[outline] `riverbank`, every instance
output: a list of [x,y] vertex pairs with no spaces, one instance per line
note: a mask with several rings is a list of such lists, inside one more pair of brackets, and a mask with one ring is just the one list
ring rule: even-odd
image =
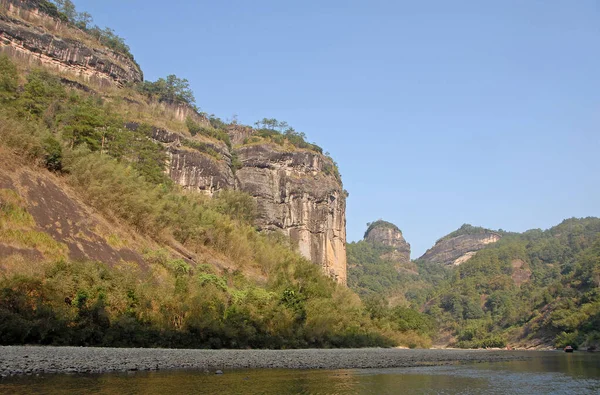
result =
[[292,369],[338,369],[406,367],[444,365],[458,363],[503,361],[527,358],[522,353],[506,351],[472,350],[395,349],[313,349],[291,350],[209,350],[108,348],[16,346],[1,346],[0,351],[0,376],[30,375],[60,373],[97,373],[184,369],[193,369],[211,372],[250,368],[269,369],[275,368]]

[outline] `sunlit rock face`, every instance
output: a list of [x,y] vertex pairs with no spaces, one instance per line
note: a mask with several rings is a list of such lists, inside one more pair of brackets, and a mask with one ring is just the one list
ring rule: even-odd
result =
[[[292,243],[304,257],[321,266],[326,274],[342,284],[346,284],[346,219],[345,215],[346,195],[339,177],[332,171],[333,165],[331,159],[317,152],[299,149],[290,150],[271,143],[263,143],[238,146],[231,150],[222,142],[197,136],[193,140],[198,147],[190,146],[188,137],[161,129],[153,129],[151,138],[164,146],[169,158],[166,172],[176,183],[189,190],[212,195],[222,189],[239,189],[256,198],[258,213],[255,226],[264,231],[278,231],[288,236]],[[239,143],[252,132],[252,128],[238,127],[230,131],[231,141]],[[232,163],[232,155],[237,156],[238,167],[234,173]]]
[[346,196],[340,180],[332,174],[328,174],[327,168],[332,165],[331,160],[316,152],[306,150],[286,151],[273,144],[258,144],[239,147],[237,154],[243,166],[236,173],[239,189],[247,192],[258,200],[258,225],[263,229],[281,231],[289,236],[302,255],[321,266],[326,273],[340,283],[346,284],[346,219],[345,214]]
[[365,235],[365,240],[369,242],[394,248],[390,252],[385,254],[382,258],[399,264],[408,264],[410,261],[410,256],[411,248],[409,243],[404,238],[401,230],[392,224],[382,221],[380,225],[370,228]]
[[[131,59],[126,56],[113,51],[105,47],[94,45],[91,39],[85,42],[77,38],[68,38],[70,31],[77,31],[60,20],[46,14],[37,7],[40,2],[31,0],[0,0],[0,7],[4,12],[0,14],[0,51],[34,65],[41,65],[63,72],[68,72],[82,78],[95,81],[104,85],[113,84],[122,85],[128,83],[139,82],[143,80],[143,75],[138,65]],[[66,33],[57,36],[58,31]]]
[[501,238],[500,234],[490,231],[486,231],[479,234],[465,234],[454,237],[441,239],[421,257],[419,259],[426,262],[432,262],[447,265],[459,265],[467,261],[478,251],[486,247],[486,245],[497,242]]

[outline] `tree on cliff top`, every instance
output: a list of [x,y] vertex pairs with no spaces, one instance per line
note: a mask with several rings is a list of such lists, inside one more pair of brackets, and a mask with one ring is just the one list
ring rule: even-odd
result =
[[166,79],[160,77],[156,82],[145,81],[138,86],[138,90],[142,93],[161,102],[165,102],[173,104],[186,104],[195,108],[195,98],[193,92],[190,87],[188,79],[182,79],[172,74],[166,77]]

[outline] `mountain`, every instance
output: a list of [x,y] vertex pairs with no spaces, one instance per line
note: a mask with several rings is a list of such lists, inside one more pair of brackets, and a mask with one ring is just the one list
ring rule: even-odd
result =
[[415,272],[398,270],[389,254],[392,249],[389,235],[397,233],[397,226],[383,222],[383,237],[371,238],[380,242],[374,244],[365,240],[348,244],[349,285],[376,311],[394,306],[417,309],[434,322],[435,331],[430,333],[434,343],[440,346],[453,346],[469,348],[489,347],[546,348],[570,346],[591,349],[600,347],[600,243],[600,218],[569,218],[560,224],[547,230],[534,229],[523,233],[496,231],[466,225],[442,238],[422,257],[414,261]]
[[459,265],[465,262],[474,256],[476,252],[484,248],[489,244],[495,243],[500,240],[502,236],[497,232],[479,227],[475,227],[468,224],[464,224],[457,230],[445,236],[437,241],[433,247],[429,249],[418,259],[423,262],[432,263],[437,263],[445,265]]
[[55,3],[42,0],[0,0],[0,343],[180,347],[299,347],[427,345],[427,337],[393,318],[374,319],[358,297],[346,287],[345,192],[335,161],[284,122],[265,118],[253,127],[231,123],[198,111],[188,81],[173,75],[147,82],[124,40],[109,29],[90,25],[89,16],[76,12],[69,1]]
[[366,296],[375,294],[391,296],[394,292],[398,293],[409,277],[418,276],[417,268],[410,258],[410,245],[404,238],[400,229],[392,223],[382,220],[378,220],[368,224],[363,240],[351,243],[347,245],[349,287],[362,296]]
[[[302,255],[321,266],[327,274],[344,285],[346,281],[345,203],[346,195],[335,162],[323,154],[320,147],[305,142],[302,136],[289,128],[285,134],[274,130],[280,126],[267,124],[259,129],[230,125],[198,113],[187,102],[174,100],[171,93],[168,99],[152,105],[168,113],[174,124],[163,125],[155,119],[144,119],[145,123],[152,122],[145,132],[153,140],[161,145],[167,155],[166,165],[167,173],[173,181],[188,190],[212,194],[228,189],[241,190],[249,193],[256,199],[258,212],[257,225],[262,228],[281,232],[290,238]],[[60,73],[64,83],[69,84],[77,89],[90,90],[90,84],[106,89],[115,86],[133,85],[142,83],[143,75],[123,39],[106,30],[69,25],[67,17],[50,2],[33,0],[2,0],[1,6],[4,11],[0,16],[0,51],[28,65],[42,66]],[[126,112],[150,112],[139,98],[126,97],[110,98],[103,96],[108,100],[129,100]],[[135,119],[125,118],[128,127],[135,132],[140,126]],[[159,88],[160,84],[145,84],[149,90]],[[97,89],[95,95],[104,96]]]

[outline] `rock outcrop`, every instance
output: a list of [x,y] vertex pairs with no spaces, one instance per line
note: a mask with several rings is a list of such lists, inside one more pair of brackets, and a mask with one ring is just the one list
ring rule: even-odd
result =
[[475,255],[476,252],[484,248],[489,244],[497,242],[502,237],[499,233],[483,228],[476,228],[469,225],[464,225],[460,229],[452,233],[437,241],[433,247],[426,251],[424,255],[419,258],[420,261],[450,265],[459,265],[465,262]]
[[394,248],[390,252],[386,254],[381,258],[399,264],[406,264],[410,263],[410,245],[404,238],[400,229],[395,225],[385,221],[379,220],[370,224],[368,229],[365,234],[364,239],[369,242],[379,244]]
[[[240,143],[231,149],[221,141],[200,135],[192,137],[157,128],[151,130],[150,135],[153,140],[162,144],[169,158],[166,172],[172,180],[186,189],[210,195],[224,189],[237,189],[248,193],[256,199],[258,212],[256,224],[261,230],[282,232],[289,237],[292,243],[304,257],[321,266],[326,273],[340,283],[346,284],[346,219],[345,215],[346,193],[339,178],[332,170],[334,165],[331,159],[316,151],[281,146],[267,141],[242,145],[243,140],[253,134],[254,130],[248,127],[236,126],[230,128],[229,134],[232,141]],[[140,125],[130,123],[125,126],[131,130],[136,130]],[[235,173],[232,158],[235,154],[238,162]],[[398,244],[403,259],[406,252],[404,247]]]
[[340,283],[346,284],[346,219],[345,214],[346,194],[339,179],[332,174],[327,174],[327,169],[333,165],[330,159],[317,152],[306,150],[289,151],[271,143],[241,146],[236,151],[242,166],[236,173],[239,188],[256,198],[258,207],[258,225],[263,229],[280,231],[289,236],[292,242],[297,245],[300,253],[322,267],[326,273]]
[[152,139],[163,144],[169,157],[166,171],[172,180],[186,189],[203,193],[210,196],[222,189],[234,189],[236,184],[231,165],[231,155],[226,144],[220,141],[200,136],[191,138],[162,129],[154,128],[152,132]]
[[[69,72],[85,79],[92,79],[100,83],[121,85],[126,83],[142,81],[143,77],[141,70],[129,57],[93,43],[91,37],[84,41],[85,34],[79,30],[40,9],[40,2],[31,0],[0,0],[0,51],[33,64],[37,64],[56,69],[62,72]],[[60,37],[56,32],[61,32]],[[79,36],[83,39],[75,38]]]

